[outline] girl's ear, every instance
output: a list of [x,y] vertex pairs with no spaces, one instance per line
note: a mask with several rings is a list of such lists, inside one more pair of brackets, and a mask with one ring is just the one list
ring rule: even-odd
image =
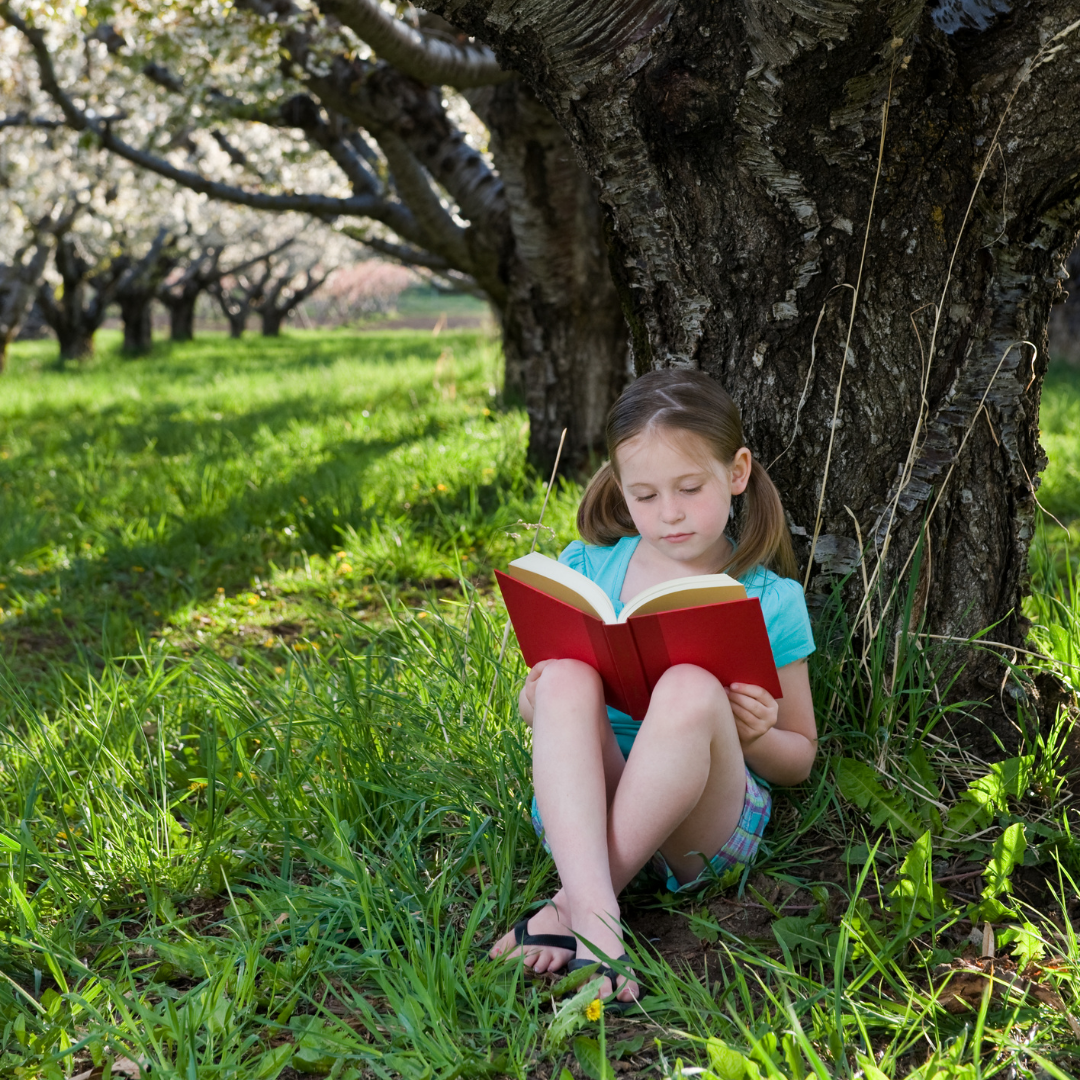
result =
[[730,466],[731,482],[731,491],[733,495],[741,494],[745,491],[751,475],[752,461],[751,453],[747,447],[741,447],[735,454]]

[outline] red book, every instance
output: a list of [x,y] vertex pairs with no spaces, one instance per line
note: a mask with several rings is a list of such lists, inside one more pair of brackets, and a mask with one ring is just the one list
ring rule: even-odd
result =
[[495,571],[525,661],[530,667],[546,659],[575,659],[591,665],[602,677],[607,703],[639,721],[644,717],[655,684],[669,667],[686,663],[696,665],[714,674],[724,686],[738,682],[761,686],[779,700],[782,694],[759,600],[746,597],[744,586],[725,574],[676,579],[650,589],[631,599],[617,619],[610,600],[599,586],[573,569],[535,552],[511,563],[506,572]]

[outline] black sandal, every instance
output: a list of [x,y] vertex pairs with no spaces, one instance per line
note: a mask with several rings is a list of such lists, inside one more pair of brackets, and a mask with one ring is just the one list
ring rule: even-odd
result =
[[576,952],[578,944],[577,938],[572,935],[542,934],[533,934],[528,931],[528,924],[532,915],[523,918],[513,925],[512,930],[516,943],[522,946],[534,946],[567,950],[572,953]]
[[[609,979],[613,989],[613,994],[618,992],[617,985],[617,979],[621,973],[616,971],[613,967],[598,960],[583,958],[576,958],[568,963],[567,968],[568,973],[586,968],[590,966],[596,966],[596,975]],[[640,981],[635,978],[638,983],[639,996],[629,1001],[624,1001],[615,997],[604,1003],[605,1012],[614,1012],[625,1013],[640,1003],[640,999],[644,996],[644,989]],[[629,955],[625,953],[616,959],[615,963],[629,962]]]

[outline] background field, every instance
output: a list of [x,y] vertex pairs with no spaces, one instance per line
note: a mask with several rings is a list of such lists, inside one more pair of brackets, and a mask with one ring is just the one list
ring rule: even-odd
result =
[[[965,706],[945,703],[946,653],[884,631],[859,654],[834,608],[822,615],[812,673],[824,739],[809,782],[780,794],[765,853],[751,874],[678,904],[643,877],[627,906],[635,963],[649,990],[644,1012],[597,1028],[572,990],[483,959],[491,940],[551,888],[553,871],[528,826],[529,749],[513,705],[522,669],[515,655],[496,665],[504,622],[489,571],[529,548],[545,485],[525,468],[526,416],[501,398],[498,344],[478,332],[364,334],[308,333],[236,342],[211,336],[130,363],[106,334],[92,364],[55,372],[50,342],[17,345],[0,399],[0,1076],[62,1076],[133,1058],[161,1077],[560,1076],[603,1076],[602,1057],[627,1075],[675,1076],[678,1058],[726,1077],[757,1068],[764,1075],[1060,1076],[1077,1072],[1080,1044],[1074,880],[1080,867],[1064,723],[1040,729],[1022,703],[1032,669],[1054,670],[1071,683],[1080,655],[1070,556],[1061,530],[1048,520],[1033,557],[1036,657],[1012,679],[1023,753],[994,768],[973,758],[949,733]],[[1080,376],[1055,367],[1044,390],[1043,439],[1052,458],[1040,499],[1062,523],[1080,522]],[[560,481],[548,507],[539,547],[552,554],[572,538],[578,486]],[[999,955],[995,987],[987,979],[985,923]]]

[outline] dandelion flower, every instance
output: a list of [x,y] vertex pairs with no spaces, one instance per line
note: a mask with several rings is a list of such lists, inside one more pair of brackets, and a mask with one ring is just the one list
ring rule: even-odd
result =
[[602,1005],[600,999],[598,998],[592,1000],[587,1006],[585,1010],[585,1015],[588,1020],[595,1023],[600,1018],[602,1010]]

